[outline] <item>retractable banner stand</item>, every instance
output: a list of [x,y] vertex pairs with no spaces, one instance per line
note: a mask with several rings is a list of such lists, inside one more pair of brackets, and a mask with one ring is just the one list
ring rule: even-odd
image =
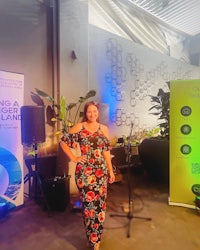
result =
[[24,190],[23,175],[23,147],[21,143],[21,133],[20,112],[20,108],[23,104],[24,86],[24,75],[22,74],[15,73],[3,71],[0,70],[0,205],[5,204],[8,210],[23,204],[24,200],[23,194]]
[[200,110],[200,80],[179,80],[175,81],[170,81],[170,191],[169,204],[194,208],[195,206],[195,197],[191,189],[194,184],[200,184]]

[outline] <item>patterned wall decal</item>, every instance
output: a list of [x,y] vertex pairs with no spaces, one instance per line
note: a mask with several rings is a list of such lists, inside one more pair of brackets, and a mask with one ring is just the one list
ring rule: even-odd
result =
[[[111,38],[106,41],[106,59],[109,63],[110,66],[105,74],[105,80],[110,88],[110,93],[115,99],[119,105],[117,105],[115,110],[112,114],[112,118],[111,122],[115,124],[118,127],[124,126],[128,128],[132,122],[134,125],[134,131],[138,131],[145,128],[146,125],[142,123],[141,119],[134,113],[134,109],[143,101],[150,99],[149,96],[156,93],[157,90],[161,87],[165,91],[169,90],[165,83],[172,79],[191,79],[192,75],[192,71],[189,68],[186,72],[181,66],[181,65],[174,69],[172,73],[170,69],[169,69],[167,61],[161,60],[159,64],[155,65],[149,70],[146,69],[143,61],[135,53],[127,52],[123,49],[123,44],[118,43],[118,39]],[[124,102],[128,102],[131,108],[120,108]]]

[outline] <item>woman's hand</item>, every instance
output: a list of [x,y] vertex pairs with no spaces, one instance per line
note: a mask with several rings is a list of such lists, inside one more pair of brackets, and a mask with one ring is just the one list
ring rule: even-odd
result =
[[75,163],[79,163],[83,164],[87,162],[87,159],[85,155],[83,155],[81,156],[75,157],[74,161]]
[[109,182],[111,185],[114,181],[115,183],[115,176],[113,171],[112,170],[109,174]]

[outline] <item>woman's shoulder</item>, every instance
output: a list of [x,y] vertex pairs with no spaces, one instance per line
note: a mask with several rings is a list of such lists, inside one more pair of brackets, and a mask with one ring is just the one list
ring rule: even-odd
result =
[[106,125],[99,123],[100,128],[103,129],[108,130],[108,127]]
[[104,135],[108,138],[109,138],[109,131],[107,126],[103,124],[100,124],[100,128]]
[[83,126],[83,124],[82,123],[78,123],[74,125],[69,131],[70,134],[73,133],[71,134],[76,133],[80,132]]

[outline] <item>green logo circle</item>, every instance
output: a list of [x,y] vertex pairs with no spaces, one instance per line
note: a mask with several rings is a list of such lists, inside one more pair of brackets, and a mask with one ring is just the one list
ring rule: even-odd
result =
[[190,145],[186,144],[185,144],[181,146],[181,153],[186,155],[191,153],[192,150]]
[[180,128],[182,134],[187,135],[191,133],[192,129],[190,125],[186,124],[185,124],[181,126],[181,130]]
[[183,116],[187,116],[191,115],[192,111],[191,107],[187,106],[183,106],[181,109],[181,113]]

